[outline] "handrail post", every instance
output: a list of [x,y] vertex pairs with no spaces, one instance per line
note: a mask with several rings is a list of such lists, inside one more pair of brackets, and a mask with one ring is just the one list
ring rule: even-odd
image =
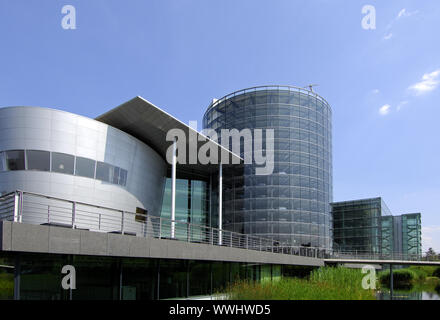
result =
[[233,247],[233,234],[234,233],[230,232],[230,247]]
[[72,202],[72,229],[75,229],[76,213],[76,202]]
[[187,242],[191,242],[191,224],[189,223],[187,223]]
[[19,192],[15,192],[14,197],[14,222],[19,222],[20,204],[20,194]]
[[124,222],[125,212],[123,211],[121,211],[121,234],[124,235],[125,227]]
[[19,220],[20,224],[22,222],[23,210],[23,206],[24,196],[23,191],[20,191],[19,194]]

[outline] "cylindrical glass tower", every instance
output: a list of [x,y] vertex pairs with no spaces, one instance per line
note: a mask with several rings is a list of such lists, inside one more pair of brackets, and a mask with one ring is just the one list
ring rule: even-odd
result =
[[[332,115],[330,106],[324,99],[315,93],[301,88],[286,86],[261,86],[237,91],[211,103],[203,118],[203,127],[216,130],[220,136],[220,129],[251,129],[274,129],[274,172],[269,175],[255,175],[256,162],[240,168],[225,169],[223,181],[224,185],[223,206],[223,229],[271,238],[285,245],[305,247],[313,247],[327,250],[331,248],[330,207],[332,200],[332,129],[331,119]],[[240,153],[243,158],[244,147]]]

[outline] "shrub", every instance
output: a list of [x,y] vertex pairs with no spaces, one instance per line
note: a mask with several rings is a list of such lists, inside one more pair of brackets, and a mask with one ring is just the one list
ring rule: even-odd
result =
[[[393,285],[397,287],[402,286],[408,286],[414,281],[419,278],[416,272],[413,270],[406,268],[408,269],[401,269],[393,270]],[[390,273],[389,271],[385,271],[380,274],[379,277],[380,282],[388,286],[390,285]]]
[[440,278],[440,267],[437,267],[434,271],[432,275],[433,276],[439,278]]

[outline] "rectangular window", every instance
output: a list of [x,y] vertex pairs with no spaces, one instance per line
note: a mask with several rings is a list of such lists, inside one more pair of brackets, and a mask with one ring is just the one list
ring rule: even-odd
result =
[[4,156],[3,152],[0,152],[0,172],[4,170],[3,160]]
[[95,161],[93,160],[81,157],[76,157],[76,166],[75,175],[83,177],[94,178],[95,176]]
[[107,182],[111,182],[111,177],[112,179],[111,172],[113,168],[112,166],[106,163],[100,162],[98,160],[96,170],[96,179],[101,180]]
[[119,185],[124,186],[126,185],[127,177],[127,171],[123,169],[120,169],[119,176]]
[[5,157],[6,161],[5,162],[6,166],[6,170],[12,171],[19,170],[25,170],[25,162],[24,151],[22,150],[18,150],[14,151],[6,151],[5,153]]
[[73,175],[74,171],[74,162],[75,160],[73,155],[63,154],[65,153],[59,153],[53,152],[52,155],[52,166],[51,171],[54,172],[69,174]]
[[26,150],[27,168],[27,170],[48,171],[50,171],[50,152],[46,151],[28,150]]
[[110,173],[111,174],[110,181],[115,184],[118,184],[119,177],[119,173],[120,169],[118,167],[114,167],[112,166]]

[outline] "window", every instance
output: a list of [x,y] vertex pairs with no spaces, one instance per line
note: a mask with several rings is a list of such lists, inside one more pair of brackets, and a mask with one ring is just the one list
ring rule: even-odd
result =
[[0,171],[32,170],[41,171],[48,171],[90,178],[94,178],[117,185],[126,186],[128,171],[121,168],[102,162],[97,162],[93,160],[68,154],[37,150],[11,150],[9,151],[0,152]]
[[114,167],[112,166],[110,170],[110,181],[115,184],[118,184],[119,177],[119,173],[120,169],[118,167]]
[[126,185],[127,175],[127,171],[123,169],[120,169],[119,176],[119,185],[124,186]]
[[95,161],[93,160],[81,157],[76,157],[76,166],[75,175],[83,177],[94,178],[95,176]]
[[6,163],[5,161],[6,166],[6,170],[14,171],[17,170],[24,170],[25,168],[24,151],[22,150],[18,150],[16,151],[6,151],[5,153]]
[[54,153],[56,152],[52,153],[52,171],[55,172],[69,174],[73,175],[74,171],[74,157],[75,156],[62,153]]
[[50,171],[50,152],[46,151],[28,150],[26,150],[27,170],[49,171]]
[[111,182],[111,178],[114,176],[110,173],[113,172],[112,167],[112,166],[106,163],[100,162],[98,160],[96,170],[96,179],[101,180],[107,182]]

